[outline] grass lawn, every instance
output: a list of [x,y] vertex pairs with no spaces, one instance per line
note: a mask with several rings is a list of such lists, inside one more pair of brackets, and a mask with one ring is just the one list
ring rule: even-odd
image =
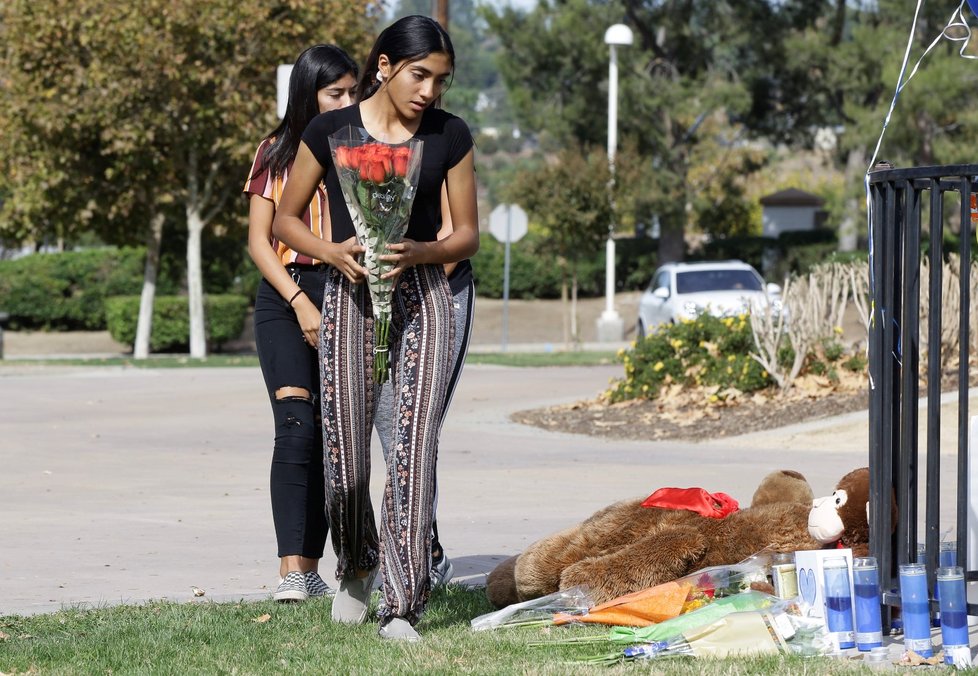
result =
[[[202,359],[191,358],[185,355],[155,355],[143,360],[136,360],[130,357],[93,358],[25,359],[0,360],[0,370],[5,366],[122,366],[138,368],[230,367],[258,367],[257,356],[245,355],[227,355],[215,354]],[[613,364],[616,358],[614,352],[597,352],[582,351],[578,352],[524,353],[469,353],[466,359],[467,364],[487,364],[517,367],[583,366]]]
[[492,610],[481,590],[452,585],[434,594],[419,628],[424,638],[419,644],[388,643],[377,638],[375,622],[353,627],[331,623],[328,600],[316,600],[296,605],[278,605],[271,601],[256,603],[187,603],[153,602],[138,606],[119,606],[88,610],[66,610],[50,615],[0,617],[0,673],[233,674],[303,673],[318,674],[610,674],[625,673],[686,674],[815,674],[858,673],[856,666],[827,658],[804,660],[795,657],[733,658],[718,661],[675,659],[617,665],[613,667],[589,667],[572,663],[573,659],[607,652],[600,646],[530,645],[560,636],[607,633],[593,626],[552,629],[525,628],[473,633],[468,626],[471,618]]
[[466,364],[488,364],[518,367],[590,366],[612,364],[616,363],[616,353],[612,351],[566,351],[568,352],[496,353],[467,353]]

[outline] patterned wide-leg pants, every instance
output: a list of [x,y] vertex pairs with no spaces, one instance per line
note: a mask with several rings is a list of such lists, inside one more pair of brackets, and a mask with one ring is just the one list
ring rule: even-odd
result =
[[391,342],[391,375],[395,396],[394,417],[395,441],[388,463],[379,537],[369,496],[370,440],[374,403],[378,389],[373,380],[374,323],[367,286],[353,284],[333,269],[325,285],[320,351],[327,501],[334,549],[338,559],[337,579],[371,569],[380,562],[385,597],[382,621],[390,617],[403,617],[413,624],[418,620],[430,593],[430,544],[436,458],[445,392],[450,379],[454,324],[450,290],[441,265],[422,265],[407,270],[399,277],[393,299]]

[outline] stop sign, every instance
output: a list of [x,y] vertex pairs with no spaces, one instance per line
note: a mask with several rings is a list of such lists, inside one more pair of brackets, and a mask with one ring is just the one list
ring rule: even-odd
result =
[[489,231],[497,240],[504,243],[517,241],[527,233],[528,227],[527,213],[518,205],[500,204],[491,211],[489,222]]

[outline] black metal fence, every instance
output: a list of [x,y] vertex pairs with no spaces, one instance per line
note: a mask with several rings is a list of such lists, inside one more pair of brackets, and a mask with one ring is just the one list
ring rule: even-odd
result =
[[[898,565],[905,563],[926,563],[929,589],[933,590],[942,527],[956,533],[958,565],[965,567],[967,581],[978,580],[978,572],[967,570],[968,468],[969,327],[971,235],[971,195],[975,192],[978,163],[893,170],[881,164],[870,175],[872,321],[869,334],[870,402],[870,497],[871,553],[878,558],[884,605],[899,606]],[[946,230],[945,211],[952,213],[960,206],[961,237],[958,252],[961,258],[957,404],[956,485],[940,484],[941,402],[941,336],[944,240]],[[929,273],[926,326],[920,326],[920,282],[923,209],[927,209]],[[927,398],[926,431],[923,468],[918,459],[918,402],[921,395]],[[940,524],[941,495],[954,490],[955,523]],[[920,331],[926,331],[926,391],[920,392]],[[924,533],[918,533],[918,483],[924,480]],[[896,498],[898,513],[897,524],[892,524],[890,502],[891,490]],[[925,543],[924,561],[917,561],[917,542]],[[968,604],[968,614],[978,614],[978,604]]]

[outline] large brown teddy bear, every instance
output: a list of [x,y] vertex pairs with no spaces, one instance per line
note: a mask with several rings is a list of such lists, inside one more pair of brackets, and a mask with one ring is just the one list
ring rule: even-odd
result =
[[[817,539],[809,532],[809,520],[813,507],[813,494],[805,478],[797,472],[782,469],[767,476],[754,494],[751,506],[719,519],[702,516],[692,511],[641,507],[642,499],[619,502],[596,513],[582,523],[532,544],[525,552],[504,561],[487,577],[487,595],[494,606],[501,607],[579,585],[588,586],[593,602],[598,603],[678,578],[705,567],[736,563],[765,548],[779,553],[823,548],[828,537],[837,538],[841,533],[831,523]],[[864,502],[862,515],[846,515],[867,524]],[[863,532],[868,536],[868,523]]]

